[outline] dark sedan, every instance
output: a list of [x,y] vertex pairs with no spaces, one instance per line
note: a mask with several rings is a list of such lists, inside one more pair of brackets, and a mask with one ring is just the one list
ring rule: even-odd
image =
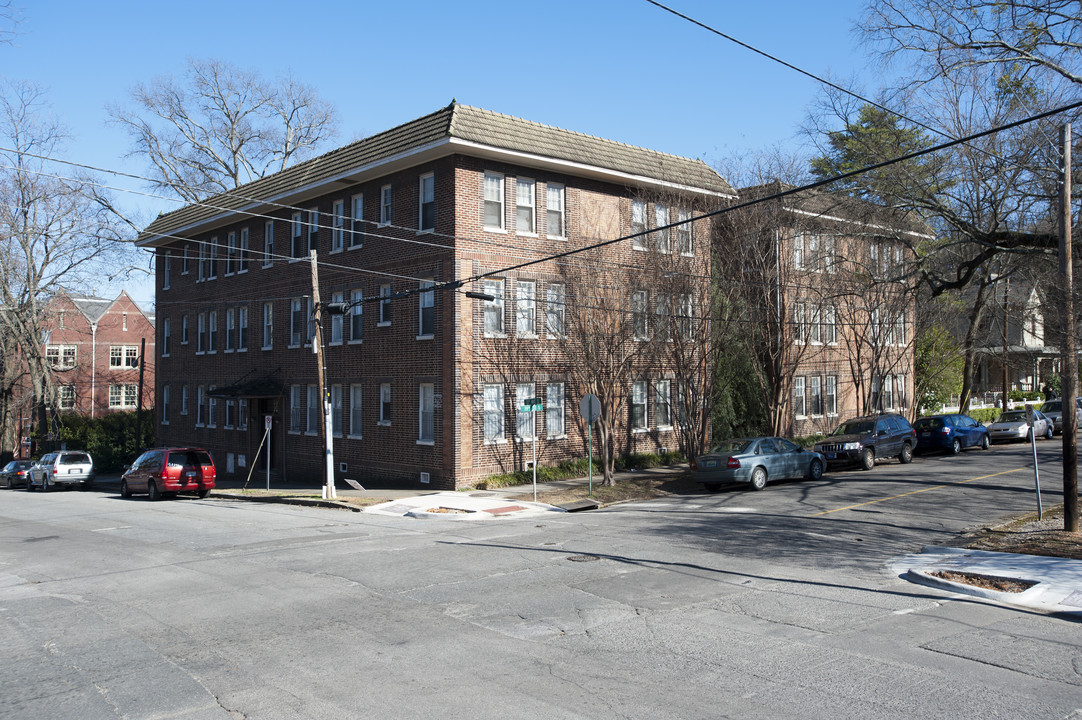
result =
[[0,471],[0,485],[9,489],[19,486],[24,487],[27,485],[27,479],[29,470],[33,464],[30,460],[13,460],[3,467]]
[[974,419],[964,414],[942,414],[918,418],[914,425],[919,441],[918,447],[920,451],[945,450],[957,455],[965,448],[978,447],[987,451],[990,445],[990,434],[988,428]]
[[762,490],[769,481],[784,479],[820,479],[826,466],[823,456],[816,452],[802,448],[789,440],[777,437],[760,437],[730,440],[717,445],[707,453],[693,459],[690,464],[693,479],[701,483],[710,491],[718,491],[722,484],[745,483],[755,490]]

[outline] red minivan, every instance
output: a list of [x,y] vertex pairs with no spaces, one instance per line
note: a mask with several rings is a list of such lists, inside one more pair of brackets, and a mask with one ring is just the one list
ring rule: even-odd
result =
[[147,493],[149,500],[159,500],[164,493],[195,492],[203,499],[215,486],[216,469],[211,455],[205,450],[198,448],[155,448],[142,453],[122,477],[121,495],[126,498],[134,494]]

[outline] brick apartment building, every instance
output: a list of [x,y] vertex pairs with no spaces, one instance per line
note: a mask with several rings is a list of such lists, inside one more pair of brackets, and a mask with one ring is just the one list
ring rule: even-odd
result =
[[[318,389],[310,251],[317,251],[320,302],[348,304],[347,314],[323,317],[324,361],[332,408],[336,481],[439,488],[461,487],[495,472],[521,467],[535,437],[541,464],[585,455],[586,439],[578,417],[582,390],[572,383],[574,358],[559,349],[564,324],[627,276],[637,285],[626,294],[627,314],[645,329],[647,317],[669,312],[670,299],[651,290],[647,272],[658,257],[694,268],[696,278],[709,274],[709,220],[627,238],[719,207],[735,195],[727,183],[701,161],[672,156],[453,103],[448,107],[208,200],[159,217],[141,235],[139,243],[156,251],[158,437],[163,444],[194,444],[211,450],[222,473],[264,472],[269,440],[271,476],[318,482],[323,478],[322,406]],[[621,452],[676,447],[669,369],[656,361],[640,366],[626,391],[629,411],[618,440]],[[616,241],[591,253],[601,271],[590,278],[591,289],[572,288],[566,279],[577,258],[551,256],[605,241]],[[526,416],[518,408],[528,396],[544,399],[545,412]]]
[[[915,245],[934,238],[924,224],[872,203],[829,192],[804,192],[769,200],[744,212],[730,227],[759,237],[759,256],[770,259],[760,268],[767,277],[769,300],[762,303],[772,315],[777,334],[780,375],[776,403],[781,411],[780,433],[795,437],[831,432],[842,420],[861,414],[888,412],[913,415],[914,307],[910,270]],[[740,190],[741,200],[766,197],[793,187],[777,182]]]

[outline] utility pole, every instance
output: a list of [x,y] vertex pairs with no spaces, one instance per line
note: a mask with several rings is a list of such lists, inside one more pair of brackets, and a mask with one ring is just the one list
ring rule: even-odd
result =
[[1073,306],[1072,213],[1072,189],[1071,126],[1068,122],[1061,129],[1063,164],[1060,224],[1059,266],[1063,296],[1061,310],[1064,319],[1062,357],[1062,395],[1061,399],[1063,431],[1062,439],[1064,513],[1064,531],[1077,532],[1079,527],[1077,468],[1077,417],[1076,408],[1077,386],[1077,361],[1075,343],[1075,322]]
[[315,334],[313,339],[314,349],[317,357],[318,373],[318,393],[322,403],[323,416],[322,431],[325,447],[325,484],[322,495],[324,499],[336,499],[333,463],[333,426],[332,410],[326,380],[326,367],[323,348],[322,315],[323,308],[320,299],[317,258],[317,250],[311,250],[310,255],[313,297],[313,317]]
[[1009,335],[1009,294],[1010,280],[1009,276],[1005,280],[1005,286],[1003,300],[1003,317],[1002,321],[1003,325],[1002,329],[1003,345],[1002,372],[1003,396],[1003,411],[1009,410],[1009,351],[1008,347]]
[[141,340],[139,359],[139,376],[137,400],[136,425],[135,432],[135,441],[134,445],[136,455],[140,454],[141,450],[141,442],[143,398],[144,386],[145,353],[146,340],[144,336]]

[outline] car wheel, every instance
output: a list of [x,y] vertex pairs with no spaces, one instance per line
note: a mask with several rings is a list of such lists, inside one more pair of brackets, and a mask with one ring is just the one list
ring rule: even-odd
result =
[[952,442],[951,449],[952,454],[957,455],[961,453],[962,448],[960,439],[954,438]]
[[808,478],[812,480],[818,480],[822,478],[823,472],[823,466],[821,461],[817,458],[811,461],[808,472]]
[[750,482],[750,486],[754,491],[762,490],[767,485],[767,474],[765,469],[761,467],[756,467],[753,471]]
[[982,450],[988,450],[990,447],[990,440],[988,435],[983,435],[980,446]]
[[898,458],[901,464],[907,464],[911,462],[913,458],[913,453],[912,446],[908,443],[904,443]]
[[198,492],[198,496],[201,498],[205,498],[210,494],[210,490],[208,489],[200,489]]
[[1053,439],[1054,432],[1050,425],[1046,425],[1046,430],[1044,435],[1045,439],[1049,440]]
[[6,488],[10,490],[11,489],[13,489],[14,485],[13,481],[10,477],[6,479]]
[[49,487],[48,474],[42,477],[42,481],[41,488],[42,492],[48,492],[50,488]]
[[863,449],[860,460],[862,469],[867,470],[873,470],[875,463],[875,453],[874,448],[868,447]]
[[131,491],[126,480],[122,480],[120,488],[120,493],[123,498],[130,498],[132,495]]
[[148,481],[148,499],[151,501],[157,501],[161,499],[162,495],[156,483],[152,481]]

